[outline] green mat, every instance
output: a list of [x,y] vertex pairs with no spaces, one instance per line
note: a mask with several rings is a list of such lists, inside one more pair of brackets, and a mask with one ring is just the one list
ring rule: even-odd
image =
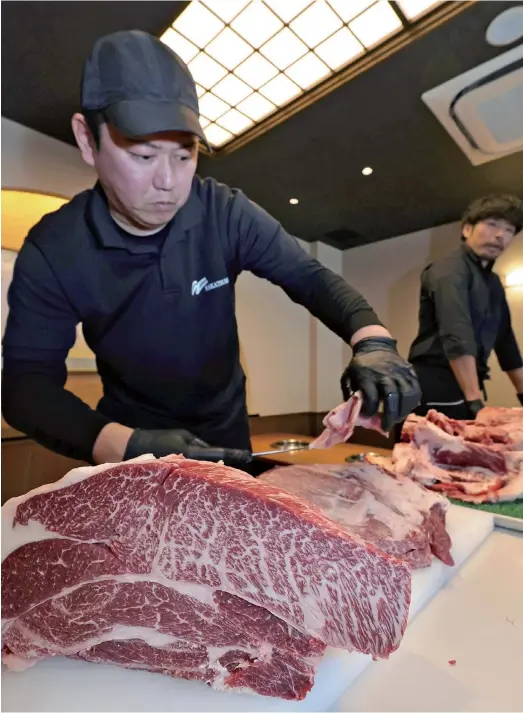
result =
[[471,504],[450,498],[451,502],[454,504],[474,509],[483,510],[496,514],[523,519],[523,499],[515,502],[499,503]]

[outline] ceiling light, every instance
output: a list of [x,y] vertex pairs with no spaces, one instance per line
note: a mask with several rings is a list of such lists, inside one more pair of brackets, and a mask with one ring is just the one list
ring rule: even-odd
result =
[[227,74],[227,70],[203,52],[200,52],[189,64],[189,69],[195,81],[201,85],[206,89],[209,89]]
[[255,92],[237,106],[238,109],[249,117],[254,121],[258,121],[274,111],[276,108],[273,104],[264,97]]
[[282,0],[264,0],[267,5],[286,23],[288,23],[307,7],[315,0]]
[[266,43],[261,49],[261,53],[277,66],[281,70],[285,69],[296,60],[307,52],[307,47],[290,29],[284,28],[273,38]]
[[185,9],[178,17],[173,24],[174,29],[202,49],[223,29],[224,23],[197,0],[192,0]]
[[239,79],[233,74],[229,74],[215,86],[214,85],[213,92],[219,97],[233,106],[237,104],[252,93],[252,88]]
[[317,57],[313,53],[309,52],[306,56],[299,60],[286,70],[286,74],[298,84],[304,90],[308,88],[330,73],[329,68]]
[[198,84],[196,84],[196,91],[198,98],[199,98],[204,95],[206,90]]
[[253,121],[249,118],[235,109],[231,109],[219,119],[218,124],[234,134],[238,134],[243,132],[253,124]]
[[362,174],[365,176],[371,175],[373,173],[373,169],[370,167],[366,167],[362,169]]
[[205,134],[208,141],[213,147],[218,147],[229,141],[234,138],[232,134],[216,124],[212,123],[205,130]]
[[273,102],[278,106],[281,106],[286,103],[291,99],[301,93],[300,87],[283,74],[280,73],[279,75],[267,83],[260,89],[260,93],[262,94]]
[[295,198],[291,198],[289,201],[290,204],[295,205],[299,203],[299,199]]
[[314,1],[312,0],[265,0],[265,2],[285,23],[289,23],[293,19],[308,6]]
[[349,25],[350,29],[356,36],[366,47],[370,47],[397,30],[401,29],[403,26],[399,18],[392,8],[389,3],[384,0],[379,1],[355,19]]
[[290,25],[291,29],[306,43],[312,48],[331,35],[342,26],[342,22],[339,18],[325,2],[318,0],[297,17]]
[[375,2],[375,0],[328,0],[329,3],[341,18],[344,22],[348,22],[358,15]]
[[405,17],[410,20],[420,16],[438,4],[439,4],[439,0],[398,0],[398,4]]
[[217,97],[212,92],[207,92],[199,101],[200,112],[212,121],[213,121],[230,109],[230,105]]
[[518,268],[508,273],[505,277],[505,286],[510,287],[523,286],[523,268]]
[[202,128],[203,129],[208,126],[211,122],[205,117],[201,115],[200,114],[199,121]]
[[343,28],[315,48],[315,53],[333,70],[337,69],[347,62],[363,52],[363,47],[350,31],[346,28]]
[[276,67],[257,52],[255,52],[238,67],[236,68],[234,73],[248,84],[254,89],[257,89],[275,76],[278,72]]
[[280,19],[266,6],[258,0],[253,1],[245,9],[230,25],[255,48],[258,48],[278,31],[283,25]]
[[250,0],[203,0],[203,4],[206,6],[225,23],[229,23],[245,6]]
[[170,27],[161,37],[160,40],[169,47],[187,64],[198,54],[199,50],[195,45]]
[[239,35],[227,27],[206,47],[205,51],[224,66],[231,71],[250,55],[253,52],[252,47],[239,37]]

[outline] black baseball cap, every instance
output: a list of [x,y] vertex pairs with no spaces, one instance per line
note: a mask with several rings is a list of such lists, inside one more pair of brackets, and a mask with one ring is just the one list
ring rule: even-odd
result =
[[139,30],[117,32],[103,36],[96,41],[84,66],[81,89],[81,104],[83,110],[102,110],[106,120],[125,136],[133,138],[163,131],[185,131],[195,134],[209,147],[199,120],[199,108],[195,82],[187,66],[180,57],[157,37]]

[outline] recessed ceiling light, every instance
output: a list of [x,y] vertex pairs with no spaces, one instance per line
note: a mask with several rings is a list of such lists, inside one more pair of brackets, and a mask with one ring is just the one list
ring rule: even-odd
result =
[[364,167],[362,170],[362,174],[366,176],[370,175],[373,173],[373,169],[370,167]]
[[289,201],[290,204],[295,205],[299,203],[299,199],[295,198],[291,198]]

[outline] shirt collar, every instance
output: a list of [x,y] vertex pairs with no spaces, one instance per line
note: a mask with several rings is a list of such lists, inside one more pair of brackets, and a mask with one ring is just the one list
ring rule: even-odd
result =
[[[156,247],[149,242],[140,242],[139,236],[127,238],[117,227],[110,214],[107,199],[100,182],[97,182],[92,191],[86,210],[86,220],[90,229],[102,247],[124,249],[133,254],[156,252]],[[203,206],[197,192],[197,181],[196,176],[193,181],[188,200],[171,221],[170,229],[166,239],[166,244],[184,240],[187,236],[187,231],[202,221],[204,214]]]

